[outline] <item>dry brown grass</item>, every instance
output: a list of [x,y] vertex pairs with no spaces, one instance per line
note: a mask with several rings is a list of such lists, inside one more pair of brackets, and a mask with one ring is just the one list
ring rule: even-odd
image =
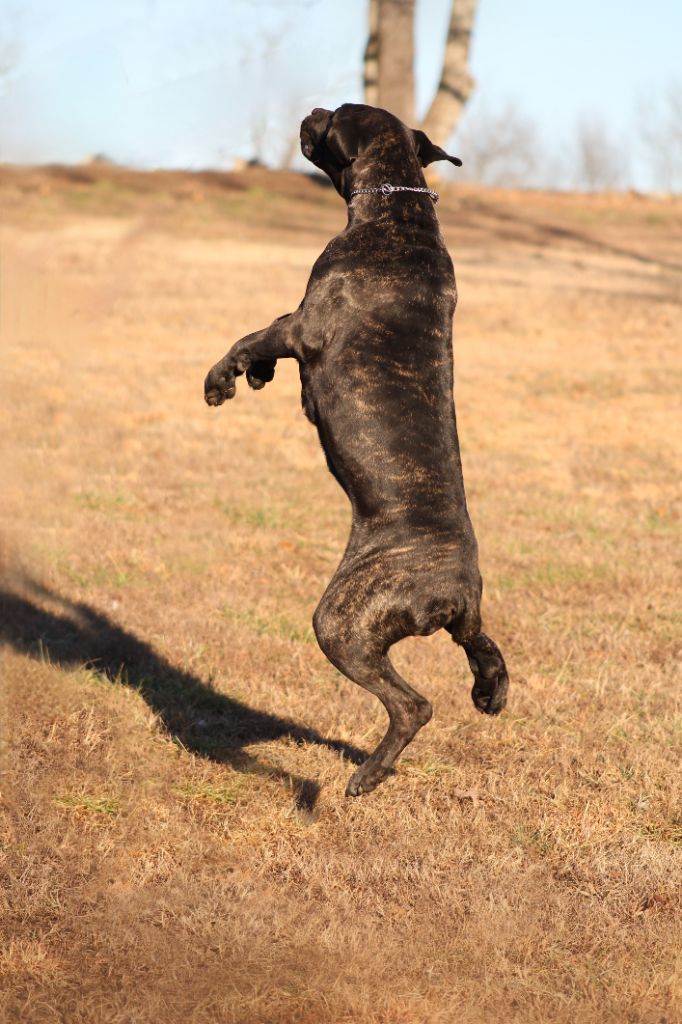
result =
[[383,732],[384,714],[372,699],[336,674],[311,640],[308,621],[347,539],[348,511],[301,411],[295,367],[281,364],[274,384],[216,412],[202,404],[203,373],[236,337],[297,305],[316,254],[344,219],[336,196],[293,177],[204,178],[136,175],[95,169],[87,182],[36,172],[2,174],[2,522],[6,593],[2,609],[6,821],[1,974],[6,1019],[69,1023],[410,1024],[677,1022],[682,1020],[682,860],[680,636],[680,453],[682,202],[455,191],[439,207],[459,274],[460,306],[456,321],[457,397],[466,481],[486,579],[485,621],[505,652],[513,683],[508,713],[493,722],[473,712],[466,659],[445,635],[406,641],[394,652],[399,670],[434,702],[435,718],[410,747],[393,778],[368,799],[343,799],[353,748],[369,750]]

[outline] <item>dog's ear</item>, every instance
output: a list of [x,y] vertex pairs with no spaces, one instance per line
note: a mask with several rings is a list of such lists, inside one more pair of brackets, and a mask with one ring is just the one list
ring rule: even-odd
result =
[[446,160],[457,166],[462,166],[462,161],[458,158],[450,155],[444,151],[441,147],[434,144],[422,130],[413,130],[412,133],[414,140],[416,150],[422,166],[425,167],[435,161]]

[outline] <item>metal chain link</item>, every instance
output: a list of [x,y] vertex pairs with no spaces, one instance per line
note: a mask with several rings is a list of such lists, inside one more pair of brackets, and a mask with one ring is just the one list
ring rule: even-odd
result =
[[351,199],[357,194],[380,193],[387,196],[394,192],[401,191],[407,191],[428,194],[435,203],[439,198],[439,194],[431,189],[424,187],[396,186],[385,183],[378,187],[358,189],[351,191]]

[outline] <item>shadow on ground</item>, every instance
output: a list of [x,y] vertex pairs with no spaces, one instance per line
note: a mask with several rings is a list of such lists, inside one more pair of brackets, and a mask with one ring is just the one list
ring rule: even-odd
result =
[[[336,752],[357,765],[366,759],[366,753],[341,741],[331,739],[286,719],[253,709],[241,702],[217,691],[194,675],[176,668],[145,642],[84,602],[71,602],[32,582],[27,588],[31,597],[8,590],[0,590],[0,641],[26,655],[71,669],[85,665],[113,685],[125,685],[138,692],[158,716],[171,737],[188,750],[211,761],[229,765],[237,771],[265,776],[285,782],[292,789],[299,810],[312,812],[319,794],[319,785],[259,761],[243,748],[255,743],[287,737],[300,744],[315,743]],[[50,611],[41,606],[48,602],[58,607],[59,611]]]

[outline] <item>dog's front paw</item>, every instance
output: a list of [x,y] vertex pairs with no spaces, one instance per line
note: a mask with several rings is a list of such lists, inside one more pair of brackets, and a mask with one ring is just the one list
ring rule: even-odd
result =
[[276,365],[276,360],[258,360],[251,363],[246,370],[246,375],[247,381],[250,387],[255,390],[260,390],[273,379]]
[[235,367],[219,363],[210,370],[205,380],[204,387],[204,395],[206,403],[211,406],[219,406],[225,401],[234,397],[236,392],[235,375]]
[[212,368],[206,378],[204,386],[205,399],[208,405],[217,406],[234,397],[236,392],[235,378],[244,374],[250,387],[255,390],[260,390],[274,377],[276,360],[258,360],[250,361],[248,352],[244,351],[231,353]]

